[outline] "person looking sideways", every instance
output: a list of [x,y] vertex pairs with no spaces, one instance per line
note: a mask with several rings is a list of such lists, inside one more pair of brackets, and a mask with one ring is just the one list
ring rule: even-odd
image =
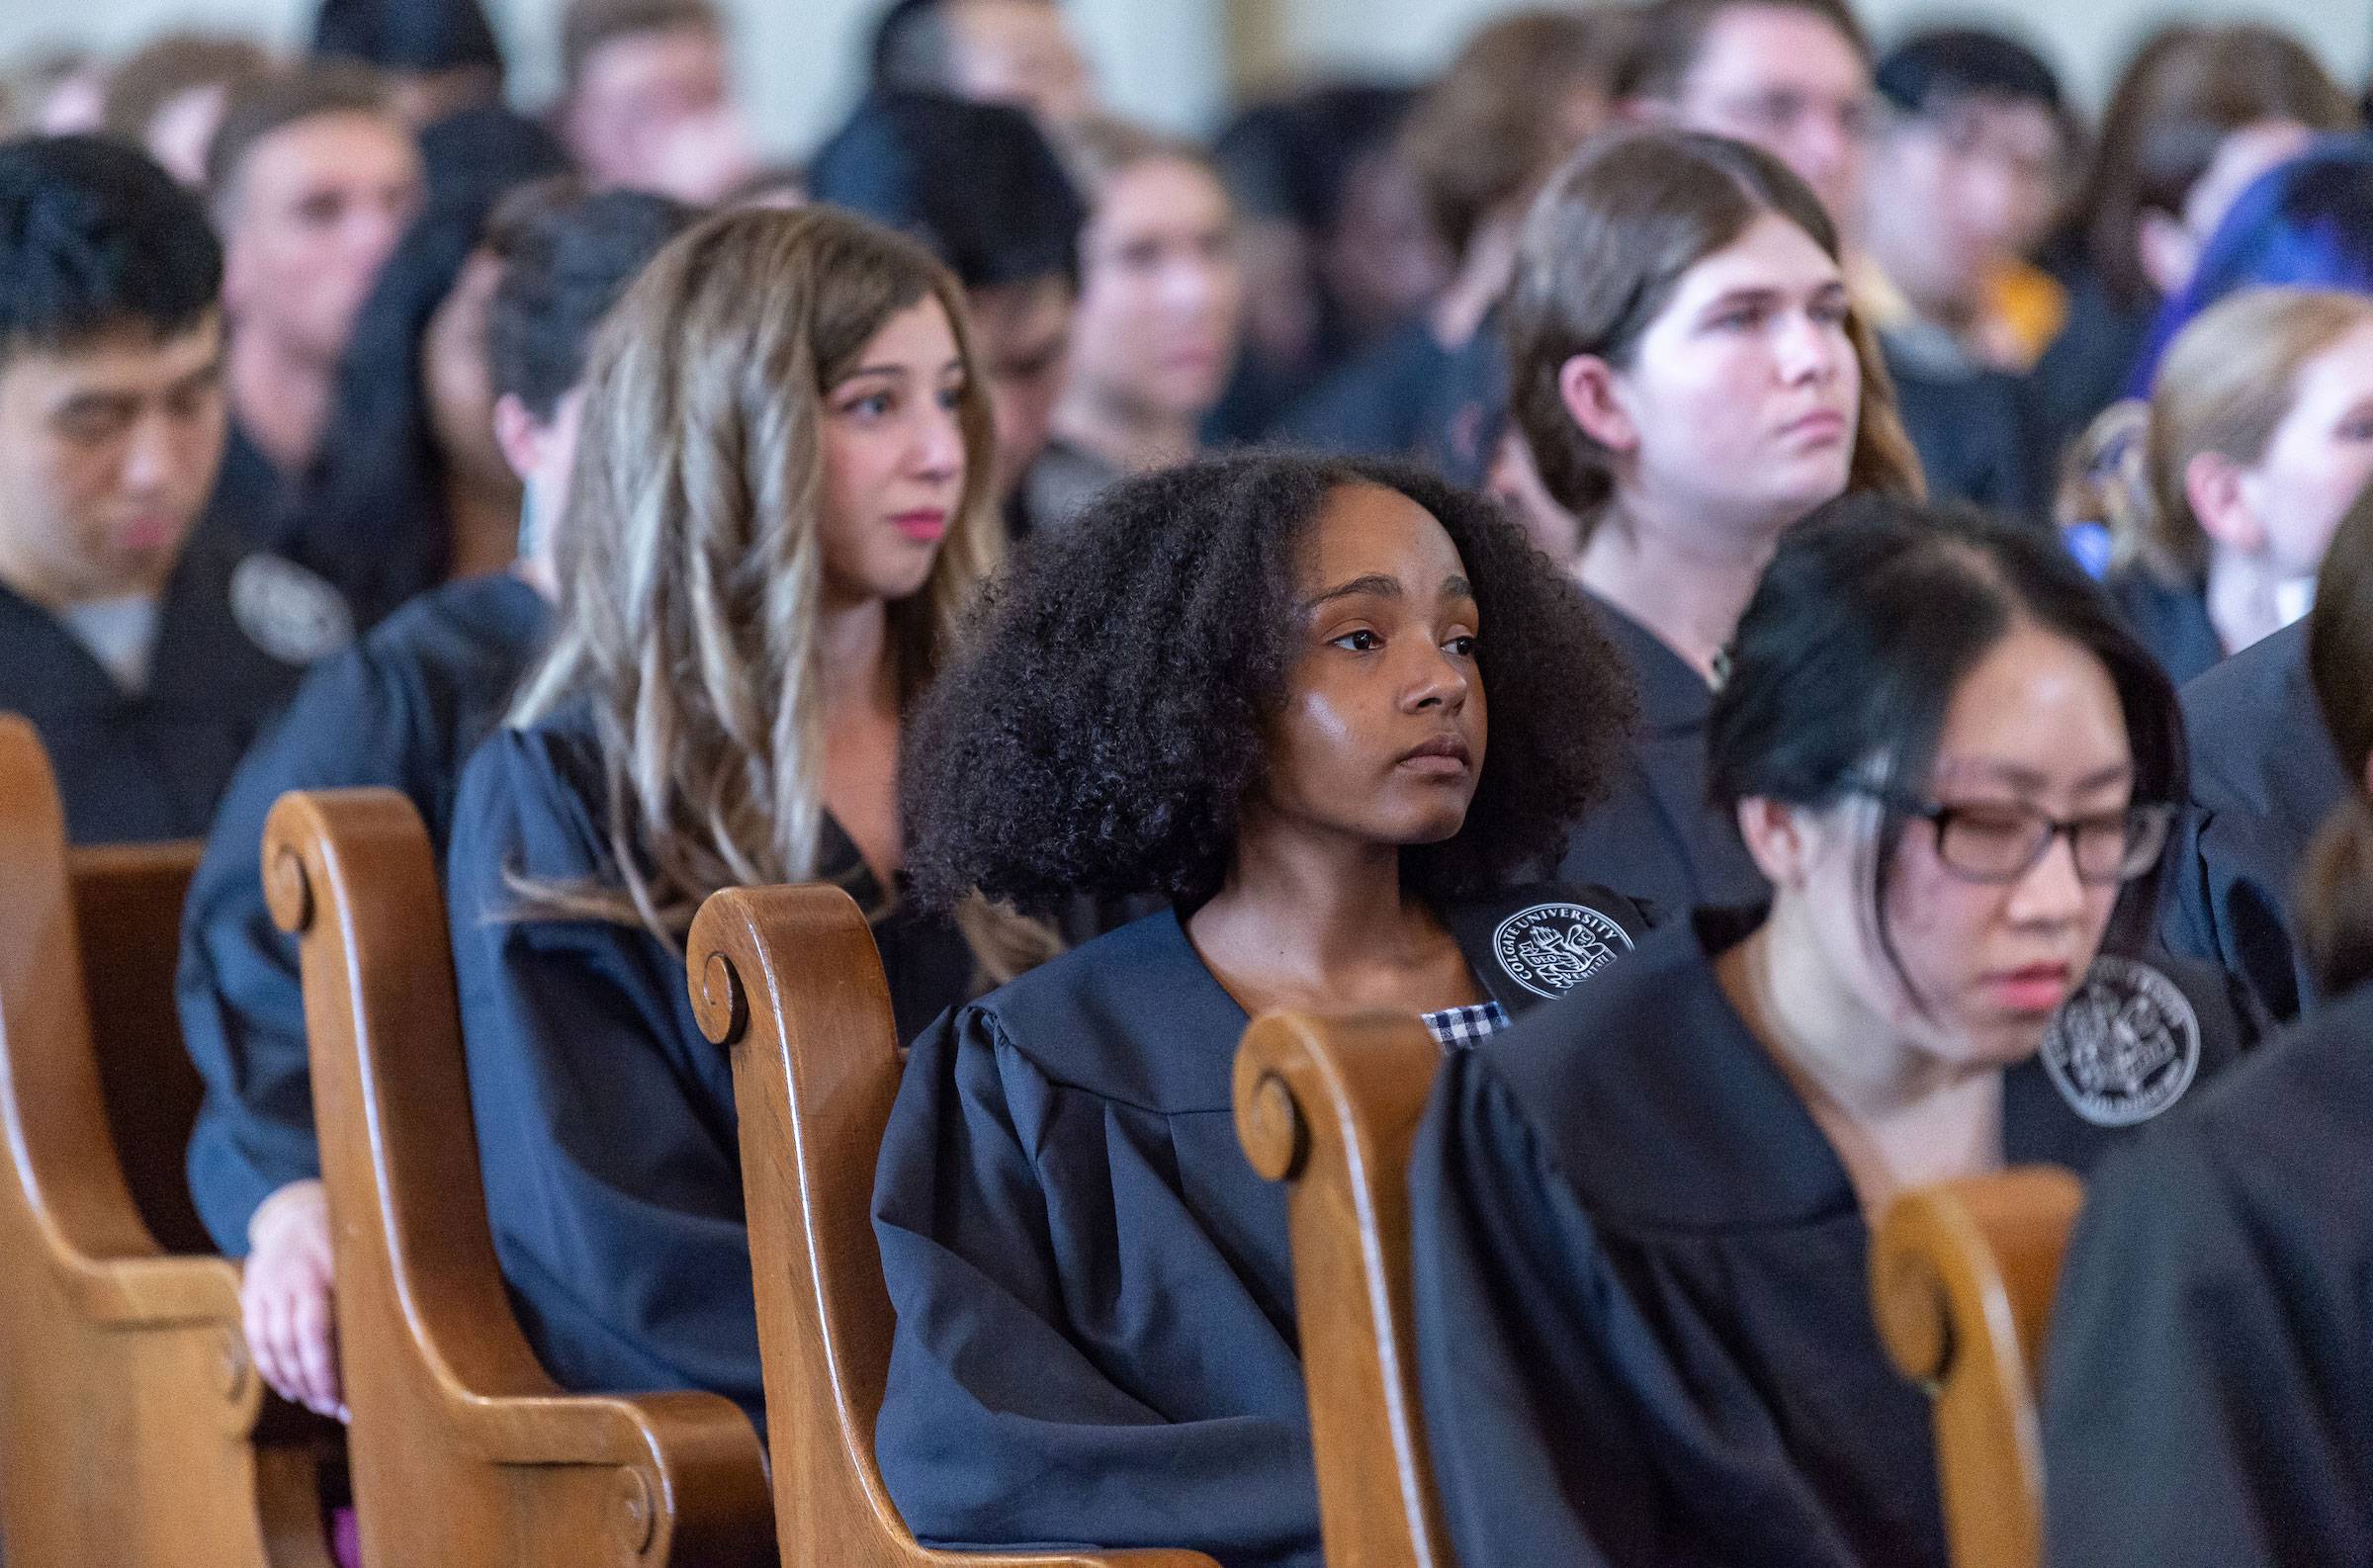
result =
[[734,97],[724,19],[710,0],[571,0],[561,16],[562,95],[553,123],[571,159],[594,186],[647,190],[698,206],[717,202],[757,171],[748,130]]
[[942,909],[976,893],[1034,914],[1151,895],[1169,904],[942,1017],[913,1047],[878,1164],[873,1216],[897,1325],[875,1441],[884,1479],[904,1521],[925,1541],[986,1549],[1043,1542],[1197,1548],[1231,1564],[1318,1565],[1318,1509],[1292,1305],[1283,1190],[1254,1173],[1234,1137],[1229,1073],[1250,1017],[1267,1010],[1385,1008],[1422,1015],[1446,1047],[1459,1045],[1626,961],[1643,917],[1620,896],[1521,881],[1603,787],[1629,713],[1620,665],[1563,580],[1489,504],[1420,472],[1373,463],[1255,454],[1120,480],[1072,526],[1028,541],[971,643],[919,714],[905,772],[918,899]]
[[872,88],[876,91],[936,93],[975,102],[1010,105],[1026,111],[1051,131],[1064,131],[1092,117],[1099,110],[1093,75],[1056,0],[894,0],[877,24],[871,52]]
[[1769,154],[1725,137],[1665,131],[1630,133],[1584,148],[1541,194],[1523,232],[1507,320],[1513,412],[1550,499],[1575,519],[1581,542],[1573,569],[1599,621],[1624,653],[1641,696],[1642,723],[1610,799],[1577,828],[1560,869],[1566,879],[1612,886],[1668,910],[1756,900],[1763,887],[1730,823],[1705,805],[1704,734],[1724,648],[1781,535],[1814,508],[1851,489],[1916,495],[1919,469],[1894,414],[1887,375],[1848,296],[1835,229],[1813,192]]
[[260,1375],[286,1397],[328,1415],[340,1408],[328,1215],[314,1137],[297,945],[269,916],[256,851],[271,805],[289,790],[375,786],[398,789],[414,804],[440,852],[447,840],[460,766],[492,728],[544,641],[583,392],[583,366],[598,323],[639,270],[693,215],[665,199],[622,191],[586,197],[565,182],[521,192],[489,223],[485,246],[501,268],[487,315],[495,438],[527,489],[509,569],[463,578],[427,593],[308,676],[285,716],[252,749],[228,787],[185,905],[177,996],[184,1042],[207,1087],[187,1156],[192,1194],[223,1253],[245,1259],[241,1288],[248,1348]]
[[2034,529],[1868,494],[1844,499],[1788,533],[1743,616],[1708,731],[1709,782],[1771,887],[1769,905],[1677,917],[1606,976],[1444,1065],[1408,1163],[1415,1362],[1444,1524],[1460,1561],[1645,1568],[1946,1568],[1931,1396],[1896,1373],[1870,1313],[1870,1229],[1894,1195],[1917,1186],[2039,1160],[2084,1169],[2135,1127],[2171,1112],[2247,1040],[2224,976],[2136,958],[2154,904],[2153,874],[2183,788],[2182,727],[2171,688],[2077,564]]
[[337,372],[358,315],[382,267],[421,205],[425,189],[422,161],[408,130],[390,110],[377,79],[358,67],[316,65],[262,78],[234,96],[208,154],[207,197],[224,255],[223,311],[227,334],[225,370],[232,432],[206,526],[250,543],[278,548],[285,541],[329,419]]
[[2315,289],[2251,288],[2230,296],[2195,318],[2172,343],[2159,365],[2147,412],[2137,481],[2114,509],[2120,519],[2106,582],[2142,638],[2180,682],[2306,615],[2323,559],[2343,513],[2373,476],[2373,295]]
[[951,647],[959,618],[1002,554],[1004,533],[990,501],[991,421],[954,278],[916,244],[855,217],[819,208],[719,214],[672,240],[627,290],[593,351],[559,555],[559,604],[550,647],[497,731],[467,764],[452,814],[448,900],[469,1074],[494,1247],[529,1341],[554,1378],[575,1392],[700,1388],[736,1399],[762,1427],[763,1399],[729,1063],[698,1031],[685,990],[682,939],[701,901],[725,886],[830,880],[847,888],[874,919],[903,1040],[975,989],[976,974],[1002,981],[1054,947],[1046,931],[980,906],[955,920],[918,914],[901,894],[906,849],[896,778],[912,705]]
[[1243,278],[1235,252],[1233,212],[1224,187],[1206,156],[1188,144],[1109,122],[1095,122],[1070,131],[1060,147],[1090,213],[1081,240],[1081,285],[1063,390],[1053,416],[1054,437],[1028,478],[1025,502],[1034,527],[1060,526],[1114,478],[1182,464],[1199,451],[1202,424],[1227,388],[1243,328]]
[[995,494],[1016,535],[1029,525],[1020,496],[1023,478],[1047,445],[1062,387],[1078,287],[1085,209],[1052,149],[1027,116],[1009,106],[968,103],[938,95],[901,92],[871,94],[818,153],[807,177],[813,199],[859,213],[921,240],[954,271],[964,289],[996,423]]
[[201,833],[242,751],[295,689],[306,664],[345,640],[345,608],[326,586],[294,565],[195,529],[222,454],[225,424],[220,298],[222,255],[197,202],[143,155],[109,139],[75,136],[0,143],[0,709],[25,714],[42,738],[59,781],[69,835],[77,843],[189,837]]

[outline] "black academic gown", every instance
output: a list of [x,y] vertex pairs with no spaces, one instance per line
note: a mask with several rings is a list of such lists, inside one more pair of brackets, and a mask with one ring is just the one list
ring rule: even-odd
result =
[[1704,678],[1646,628],[1595,595],[1588,596],[1603,630],[1626,661],[1638,696],[1639,722],[1609,794],[1569,836],[1557,872],[1560,881],[1610,887],[1662,911],[1740,906],[1768,899],[1769,887],[1751,862],[1732,819],[1707,803],[1706,739],[1714,695]]
[[266,905],[258,857],[263,826],[273,804],[286,791],[383,785],[410,798],[442,858],[462,763],[493,728],[541,643],[549,614],[542,596],[512,574],[498,573],[455,582],[421,597],[308,677],[288,711],[243,762],[227,789],[185,906],[178,1001],[184,1040],[208,1088],[188,1152],[192,1193],[219,1247],[233,1257],[247,1253],[247,1224],[263,1199],[288,1182],[319,1176],[296,941],[276,927]]
[[[528,728],[496,731],[467,764],[453,819],[447,888],[472,1097],[494,1246],[522,1327],[549,1373],[577,1393],[705,1389],[737,1400],[763,1432],[763,1396],[729,1055],[703,1038],[690,1009],[682,955],[642,928],[595,919],[520,918],[521,900],[505,873],[557,884],[615,878],[606,842],[606,799],[590,713],[573,707]],[[970,992],[975,961],[952,923],[899,912],[875,923],[902,1042]],[[824,864],[867,910],[882,902],[852,844],[828,818]]]
[[2048,1562],[2058,1568],[2319,1568],[2373,1563],[2373,1325],[2367,1297],[2373,1259],[2373,990],[2360,989],[2310,1015],[2191,1105],[2104,1165],[2093,1181],[2064,1271],[2051,1340],[2044,1405]]
[[[1445,1065],[1410,1164],[1415,1332],[1425,1418],[1448,1529],[1461,1563],[1613,1568],[1946,1568],[1928,1396],[1892,1370],[1868,1309],[1868,1227],[1846,1172],[1797,1092],[1719,990],[1712,959],[1750,931],[1756,915],[1704,914],[1666,927],[1603,981]],[[2160,979],[2128,983],[2188,1016],[2132,1056],[2102,1055],[2108,1011],[2065,1012],[2045,1047],[2057,1066],[2031,1061],[2005,1075],[2003,1119],[2008,1159],[2088,1165],[2124,1122],[2162,1112],[2233,1052],[2237,1023],[2216,977],[2186,975],[2181,992]]]
[[2042,526],[2049,516],[2054,459],[2047,430],[2024,378],[1978,364],[1949,365],[1884,333],[1882,345],[1894,387],[1898,413],[1917,453],[1930,496],[1940,500],[1961,500],[2009,518]]
[[[1319,1565],[1319,1518],[1293,1306],[1284,1191],[1254,1173],[1237,1143],[1231,1106],[1231,1066],[1249,1018],[1200,961],[1175,914],[1165,910],[1086,944],[938,1022],[914,1047],[880,1157],[873,1215],[898,1323],[876,1443],[886,1484],[908,1524],[925,1541],[964,1546],[1191,1547],[1234,1565]],[[1612,896],[1535,889],[1446,912],[1480,983],[1514,1015],[1614,961],[1643,924],[1636,909]]]
[[2221,638],[2208,613],[2205,584],[2170,584],[2146,566],[2137,564],[2113,569],[2102,584],[2133,631],[2179,688],[2205,673],[2226,657]]
[[146,687],[128,693],[63,623],[43,608],[0,586],[0,710],[21,713],[36,727],[57,777],[71,839],[78,844],[203,836],[230,775],[261,729],[293,696],[310,660],[336,651],[352,636],[344,604],[327,584],[283,560],[193,536],[163,590]]
[[2345,769],[2329,737],[2307,668],[2308,622],[2302,620],[2218,664],[2183,689],[2182,701],[2191,755],[2191,801],[2167,853],[2161,939],[2176,953],[2221,965],[2241,979],[2269,1016],[2288,1022],[2313,1002],[2316,989],[2298,937],[2293,892],[2305,854],[2325,820],[2350,791]]

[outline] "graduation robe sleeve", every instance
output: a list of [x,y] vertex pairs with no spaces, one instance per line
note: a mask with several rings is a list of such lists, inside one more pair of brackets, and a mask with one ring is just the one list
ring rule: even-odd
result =
[[265,901],[259,860],[264,822],[284,791],[367,785],[409,786],[388,766],[403,717],[361,650],[352,650],[309,674],[288,712],[241,764],[223,797],[185,904],[176,1002],[185,1045],[206,1086],[186,1161],[193,1197],[216,1244],[229,1257],[248,1253],[247,1225],[262,1201],[285,1184],[320,1176],[309,1091],[309,1073],[296,941],[276,927]]
[[[1299,1366],[1281,1330],[1239,1289],[1192,1287],[1237,1272],[1221,1255],[1228,1244],[1187,1212],[1177,1187],[1183,1168],[1215,1158],[1225,1107],[1194,1125],[1049,1080],[977,1008],[963,1008],[932,1026],[914,1046],[878,1166],[873,1219],[898,1319],[876,1447],[891,1496],[920,1539],[949,1546],[1169,1546],[1201,1549],[1229,1565],[1317,1565],[1315,1485]],[[1288,1326],[1290,1302],[1267,1304]]]
[[495,1248],[524,1331],[553,1377],[574,1392],[703,1389],[733,1397],[762,1425],[762,1387],[728,1057],[705,1041],[691,1016],[681,958],[642,928],[589,919],[522,918],[505,870],[561,883],[599,875],[608,863],[582,782],[571,782],[566,737],[512,729],[490,737],[464,772],[449,859],[449,904],[475,1120]]
[[[2267,1094],[2293,1067],[2314,1065],[2315,1041],[2286,1038],[2245,1065],[2190,1117],[2161,1124],[2105,1164],[2091,1184],[2057,1301],[2045,1393],[2048,1562],[2055,1568],[2265,1568],[2373,1562],[2373,1272],[2365,1240],[2373,1198],[2362,1121],[2368,1097],[2336,1075],[2308,1072],[2301,1093]],[[2373,1010],[2362,1006],[2339,1051],[2358,1056]]]

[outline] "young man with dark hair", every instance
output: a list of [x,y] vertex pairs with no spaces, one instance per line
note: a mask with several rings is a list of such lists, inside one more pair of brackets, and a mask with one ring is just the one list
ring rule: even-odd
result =
[[1857,298],[1879,333],[1897,383],[1899,405],[1934,492],[2040,519],[2049,501],[2051,454],[2023,376],[2061,325],[2065,298],[2027,258],[2043,237],[2062,194],[2071,132],[2059,82],[2042,57],[2006,36],[1976,29],[1945,29],[1915,35],[1887,53],[1874,73],[1880,102],[1866,168]]
[[571,0],[562,21],[563,91],[555,126],[582,174],[596,187],[643,190],[698,204],[715,203],[757,171],[747,131],[734,103],[725,22],[711,0]]
[[146,157],[114,141],[80,136],[0,143],[0,709],[24,713],[38,729],[59,777],[70,834],[78,843],[196,835],[257,729],[294,691],[304,666],[350,636],[344,605],[326,585],[283,560],[192,534],[220,463],[225,434],[220,248],[196,200]]
[[964,287],[997,421],[997,493],[1019,530],[1028,524],[1017,512],[1022,479],[1048,443],[1067,349],[1086,210],[1052,149],[1026,114],[1012,107],[966,102],[930,93],[874,93],[819,152],[808,174],[813,199],[854,211],[920,238],[948,264]]
[[331,408],[335,377],[358,313],[380,271],[424,199],[423,164],[409,130],[389,106],[380,79],[357,65],[304,67],[260,80],[234,95],[208,154],[208,197],[224,257],[223,307],[227,331],[226,373],[232,434],[207,526],[254,544],[283,543],[289,510],[314,458]]
[[1056,0],[895,0],[877,25],[872,52],[872,85],[876,90],[932,92],[978,102],[1008,104],[1024,109],[1050,130],[1064,128],[1086,119],[1098,109],[1092,75]]
[[666,199],[621,191],[586,198],[565,183],[519,192],[496,215],[487,241],[504,268],[487,318],[499,444],[527,486],[520,555],[510,571],[453,581],[422,595],[308,679],[289,711],[232,779],[187,902],[179,992],[185,1041],[209,1088],[189,1151],[191,1187],[203,1217],[225,1253],[248,1258],[242,1284],[249,1344],[258,1369],[281,1393],[326,1413],[338,1409],[326,1208],[318,1177],[295,942],[277,930],[266,908],[255,850],[270,807],[286,790],[380,785],[406,793],[441,847],[459,765],[494,724],[540,646],[554,593],[554,525],[565,505],[587,351],[597,324],[643,266],[693,215]]

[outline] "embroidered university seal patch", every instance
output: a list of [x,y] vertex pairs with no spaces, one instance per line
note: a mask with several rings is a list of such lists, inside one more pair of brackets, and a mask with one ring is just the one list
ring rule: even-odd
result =
[[229,583],[230,609],[241,630],[255,646],[280,662],[306,666],[344,648],[354,637],[353,621],[345,600],[327,581],[305,567],[266,551],[248,555],[234,566]]
[[1496,928],[1492,943],[1494,955],[1505,973],[1525,989],[1544,998],[1558,998],[1607,967],[1634,945],[1622,925],[1597,910],[1569,902],[1535,905],[1507,917]]
[[2155,1117],[2181,1098],[2195,1077],[2202,1050],[2195,1010],[2177,986],[2154,968],[2125,958],[2100,957],[2050,1024],[2040,1050],[2049,1078],[2072,1109],[2087,1122],[2104,1127],[2127,1127]]

